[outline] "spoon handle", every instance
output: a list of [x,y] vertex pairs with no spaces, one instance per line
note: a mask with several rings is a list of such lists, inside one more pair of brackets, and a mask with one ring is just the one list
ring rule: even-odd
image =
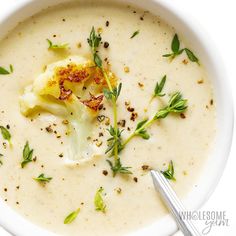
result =
[[157,171],[151,170],[151,174],[156,191],[160,193],[162,199],[174,217],[180,229],[185,236],[199,236],[201,235],[195,227],[191,220],[189,219],[184,219],[181,217],[181,213],[187,212],[169,183],[160,171]]

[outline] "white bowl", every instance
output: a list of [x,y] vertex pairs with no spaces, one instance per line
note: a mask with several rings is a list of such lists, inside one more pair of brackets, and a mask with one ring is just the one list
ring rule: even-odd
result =
[[[189,210],[198,209],[209,197],[215,188],[223,172],[230,149],[233,129],[233,110],[231,94],[224,69],[223,64],[217,51],[209,37],[197,23],[193,21],[190,16],[176,8],[164,0],[116,0],[118,1],[132,4],[147,10],[160,17],[171,25],[174,26],[177,32],[185,36],[186,39],[190,41],[205,67],[206,67],[214,88],[216,103],[217,129],[217,133],[214,147],[196,184],[198,187],[193,189],[184,200],[184,203]],[[69,1],[67,0],[18,0],[18,2],[7,6],[5,12],[1,11],[0,16],[0,38],[2,37],[19,22],[38,12],[44,8],[60,3]],[[48,236],[53,234],[31,223],[11,209],[1,199],[0,204],[0,224],[8,231],[18,236]],[[160,235],[170,235],[178,230],[174,221],[170,216],[166,216],[165,218],[136,232],[131,235]]]

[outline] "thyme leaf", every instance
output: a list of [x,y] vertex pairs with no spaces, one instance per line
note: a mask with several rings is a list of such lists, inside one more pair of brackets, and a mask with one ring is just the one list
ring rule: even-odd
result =
[[11,146],[11,135],[7,128],[3,127],[5,126],[0,126],[0,128],[3,139],[7,140]]
[[134,32],[130,38],[131,39],[138,35],[140,31],[138,30]]
[[161,172],[165,177],[166,178],[170,180],[176,181],[175,177],[174,176],[174,168],[173,161],[171,160],[168,166],[168,169],[164,171],[161,171]]
[[98,211],[102,211],[100,212],[105,213],[106,211],[106,204],[105,204],[103,199],[102,197],[102,193],[104,190],[101,186],[97,191],[95,195],[94,200],[95,210]]
[[193,52],[187,48],[185,48],[185,51],[190,61],[195,62],[199,64],[199,59],[195,56]]
[[50,182],[51,179],[52,181],[52,177],[46,177],[43,173],[41,174],[37,177],[33,179],[37,181],[40,182]]
[[32,162],[33,151],[35,150],[31,149],[30,149],[28,141],[27,141],[24,147],[23,152],[23,161],[21,163],[21,167],[24,168],[25,166],[26,165],[30,162]]
[[62,44],[54,44],[51,40],[47,39],[46,39],[48,43],[49,47],[48,45],[48,49],[54,50],[59,49],[67,49],[68,47],[68,43]]
[[112,100],[112,97],[114,97],[117,102],[117,100],[120,94],[122,86],[122,84],[121,82],[118,86],[118,87],[113,88],[111,92],[109,89],[104,88],[103,90],[104,96],[105,96],[107,100]]
[[142,127],[145,125],[143,124],[146,124],[148,120],[149,119],[144,119],[144,120],[139,122],[136,127],[135,132],[136,130],[136,135],[139,136],[140,136],[144,139],[149,139],[150,137],[150,135],[148,134],[146,129]]
[[3,75],[7,75],[13,73],[14,69],[12,64],[9,65],[9,70],[6,69],[0,66],[0,74]]
[[[3,163],[1,159],[0,160],[0,165],[3,165]],[[2,156],[4,155],[0,153],[0,158],[4,157]]]
[[80,208],[76,209],[78,210],[72,212],[65,218],[64,223],[65,224],[69,224],[73,222],[77,217],[80,211]]
[[161,80],[159,84],[157,81],[156,86],[154,90],[154,97],[158,96],[161,97],[165,96],[166,95],[162,93],[162,91],[166,82],[166,75],[164,75]]

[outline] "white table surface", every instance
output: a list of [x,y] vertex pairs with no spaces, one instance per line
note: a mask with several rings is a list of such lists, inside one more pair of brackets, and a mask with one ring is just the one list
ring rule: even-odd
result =
[[[196,1],[190,0],[165,0],[177,5],[177,7],[182,8],[186,11],[200,23],[204,26],[208,33],[214,41],[220,52],[225,64],[227,72],[227,76],[230,80],[235,103],[234,107],[236,111],[236,1],[232,0],[200,0]],[[236,235],[236,186],[235,182],[236,178],[236,142],[234,138],[231,152],[224,174],[219,183],[216,189],[211,197],[201,210],[210,211],[208,210],[221,211],[226,211],[226,215],[229,220],[229,226],[225,227],[221,226],[213,227],[210,233],[206,235],[213,236],[232,236]],[[6,7],[10,6],[15,3],[22,0],[8,0],[6,1],[0,0],[0,6],[1,12]],[[0,226],[0,236],[8,236],[10,235],[3,230]],[[203,222],[196,222],[200,230],[204,227]],[[179,236],[183,234],[178,233],[174,236]],[[236,133],[234,130],[234,137]]]

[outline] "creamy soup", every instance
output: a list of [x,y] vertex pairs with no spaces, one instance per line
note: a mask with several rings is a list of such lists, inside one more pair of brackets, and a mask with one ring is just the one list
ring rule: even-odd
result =
[[[149,225],[165,215],[167,211],[153,187],[149,170],[157,168],[165,172],[177,194],[182,197],[193,188],[197,187],[195,183],[208,156],[215,132],[215,105],[212,87],[201,61],[190,42],[186,43],[183,35],[177,35],[175,29],[146,11],[123,5],[91,3],[76,3],[61,5],[47,9],[19,24],[0,42],[0,85],[1,91],[0,110],[1,140],[0,193],[2,200],[24,217],[36,224],[58,234],[65,235],[123,235]],[[114,105],[116,110],[119,131],[123,130],[120,135],[121,145],[115,144],[116,148],[105,154],[108,146],[107,139],[114,137],[106,130],[114,127]],[[183,103],[178,110],[172,110],[160,117],[161,109],[167,107],[176,92],[180,92],[183,96],[176,99]],[[135,136],[123,147],[124,142],[134,132],[138,122],[149,119],[145,124],[151,120],[158,111],[159,117]],[[123,83],[116,102],[115,95],[108,90],[107,75],[113,89]],[[95,39],[99,41],[95,52],[91,50],[91,30],[93,26]],[[54,80],[56,86],[55,90],[46,86]],[[116,151],[120,146],[124,148],[119,153],[119,160]],[[84,81],[78,76],[85,73]],[[72,218],[67,216],[74,211]],[[156,96],[152,96],[156,87]],[[75,105],[71,109],[72,99]],[[120,160],[123,169],[118,165]],[[86,41],[90,37],[90,45]]]

